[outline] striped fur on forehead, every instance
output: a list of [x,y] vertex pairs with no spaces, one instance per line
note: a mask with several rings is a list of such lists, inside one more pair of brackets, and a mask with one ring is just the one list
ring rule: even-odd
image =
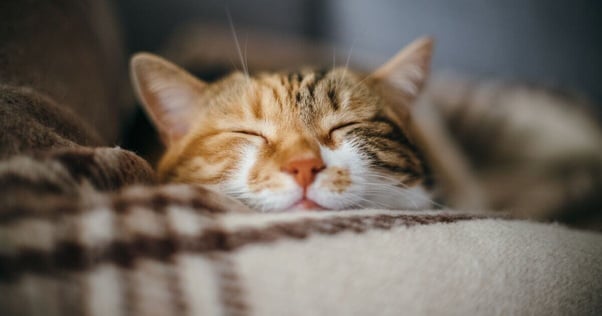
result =
[[[309,120],[305,123],[311,123],[325,114],[332,113],[344,114],[346,109],[361,112],[375,111],[379,101],[371,94],[368,85],[362,83],[365,76],[344,68],[335,68],[330,70],[306,68],[298,71],[278,73],[262,73],[256,77],[259,86],[270,89],[278,106],[288,107],[288,111],[301,115]],[[373,113],[365,113],[364,117],[368,117]]]

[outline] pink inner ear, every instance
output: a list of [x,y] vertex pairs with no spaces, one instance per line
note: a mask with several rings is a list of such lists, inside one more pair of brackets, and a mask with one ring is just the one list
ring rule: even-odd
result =
[[390,60],[373,73],[374,78],[384,83],[387,90],[393,89],[397,91],[387,91],[388,94],[401,96],[407,99],[416,97],[420,91],[429,74],[431,58],[433,46],[433,41],[428,38],[423,38],[415,41],[406,47]]
[[164,144],[167,145],[185,135],[187,131],[187,122],[179,117],[180,115],[174,110],[168,108],[170,103],[171,102],[175,101],[161,95],[163,91],[152,91],[147,89],[142,92],[144,103],[144,107],[147,113],[150,117],[153,124],[159,133]]
[[206,84],[190,75],[186,71],[159,57],[143,52],[132,59],[132,69],[137,95],[159,131],[164,142],[168,144],[183,137],[188,131],[197,99],[200,98]]
[[180,124],[175,124],[177,125],[171,127],[170,130],[170,138],[171,136],[172,140],[176,140],[181,138],[186,135],[186,134],[188,131],[188,125]]

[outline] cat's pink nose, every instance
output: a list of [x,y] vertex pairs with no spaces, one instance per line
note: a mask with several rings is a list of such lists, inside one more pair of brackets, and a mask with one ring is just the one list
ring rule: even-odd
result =
[[282,170],[294,176],[297,183],[305,188],[311,184],[314,180],[316,175],[325,168],[323,161],[319,158],[312,158],[308,159],[294,160],[285,165]]

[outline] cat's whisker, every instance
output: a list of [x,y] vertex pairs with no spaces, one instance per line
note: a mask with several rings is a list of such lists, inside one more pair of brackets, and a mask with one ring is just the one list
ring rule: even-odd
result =
[[245,74],[248,79],[249,77],[249,72],[243,56],[239,41],[235,28],[232,17],[230,11],[228,7],[225,8],[229,24],[232,34],[235,45],[243,68],[244,74]]
[[[357,201],[353,203],[348,206],[342,207],[345,208],[364,207],[368,206],[369,207],[373,207],[375,206],[381,208],[387,208],[384,204],[371,200],[365,198],[358,194],[355,194],[350,192],[346,194],[350,197],[349,198],[357,200]],[[361,203],[364,202],[364,204]]]
[[346,61],[344,68],[344,71],[347,71],[352,54],[354,46],[355,46],[356,40],[357,39],[354,39],[351,45],[347,56]]
[[248,58],[247,48],[248,42],[248,35],[249,34],[245,35],[245,39],[244,54],[244,64],[246,68],[247,75],[249,75]]
[[408,195],[421,200],[424,201],[428,202],[434,206],[442,208],[449,208],[448,206],[435,201],[423,195],[417,194],[409,190],[412,189],[405,186],[405,190],[401,191],[398,190],[394,192],[396,192]]
[[343,82],[347,73],[348,68],[349,64],[352,54],[354,45],[355,45],[356,40],[354,39],[350,47],[343,70],[343,75],[340,77],[335,85],[335,86],[337,90],[340,89]]
[[[419,209],[417,202],[413,195],[407,193],[409,193],[410,192],[405,192],[397,190],[398,191],[389,191],[391,192],[385,191],[367,191],[364,193],[373,194],[378,194],[387,193],[391,195],[396,195],[400,194],[406,198],[406,200],[412,204],[414,209]],[[382,208],[391,208],[386,206],[385,206]]]
[[372,202],[366,199],[359,199],[359,200],[340,209],[348,209],[350,210],[362,208],[372,206],[368,203],[365,202]]
[[[376,201],[364,198],[361,199],[366,202],[365,206],[375,208],[387,209],[389,207],[383,203]],[[363,206],[361,205],[360,205],[358,206]]]
[[228,55],[228,59],[231,65],[233,70],[243,72],[243,70],[239,69],[239,67],[234,61],[230,55]]
[[364,190],[366,189],[362,189],[361,192],[347,192],[346,194],[350,195],[350,196],[358,199],[361,201],[366,202],[372,207],[376,206],[385,209],[389,208],[383,203],[370,199],[369,199],[363,196],[365,193],[369,193],[371,192]]
[[335,69],[336,69],[336,47],[333,47],[333,62],[331,71]]
[[365,75],[367,76],[363,76],[365,77],[363,78],[353,86],[352,86],[351,90],[354,90],[367,80],[370,78],[370,75]]
[[403,184],[399,178],[395,178],[390,176],[384,175],[380,173],[370,172],[365,172],[363,175],[367,178],[378,178],[382,179],[387,180],[392,184],[399,184],[403,186],[405,186],[405,184]]
[[[447,206],[437,202],[422,195],[413,192],[409,190],[413,189],[396,179],[388,176],[374,173],[369,173],[366,178],[379,178],[387,180],[392,183],[381,183],[361,182],[365,185],[373,185],[379,187],[379,189],[386,188],[384,189],[389,189],[396,192],[400,192],[403,194],[410,195],[414,197],[428,202],[435,206],[443,208],[448,208]],[[401,191],[399,190],[399,186],[400,187],[406,190]]]
[[410,190],[412,189],[406,185],[402,183],[399,184],[399,185],[407,190],[406,192],[410,194],[414,194],[417,197],[432,204],[433,205],[442,208],[449,208],[448,206],[437,202],[427,197],[422,195],[416,194],[413,192],[408,190]]

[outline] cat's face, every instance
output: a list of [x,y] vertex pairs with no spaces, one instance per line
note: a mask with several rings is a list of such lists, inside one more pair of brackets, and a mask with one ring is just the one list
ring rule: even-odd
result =
[[326,71],[304,70],[298,72],[261,74],[254,76],[235,73],[212,84],[203,83],[175,66],[157,57],[146,54],[137,55],[132,61],[134,81],[139,96],[167,144],[167,150],[159,166],[159,175],[164,181],[200,184],[239,199],[254,209],[262,211],[279,211],[293,209],[344,209],[365,207],[388,208],[426,208],[431,203],[422,186],[425,176],[425,166],[408,133],[409,107],[427,75],[431,44],[428,39],[415,43],[368,78],[341,67]]

